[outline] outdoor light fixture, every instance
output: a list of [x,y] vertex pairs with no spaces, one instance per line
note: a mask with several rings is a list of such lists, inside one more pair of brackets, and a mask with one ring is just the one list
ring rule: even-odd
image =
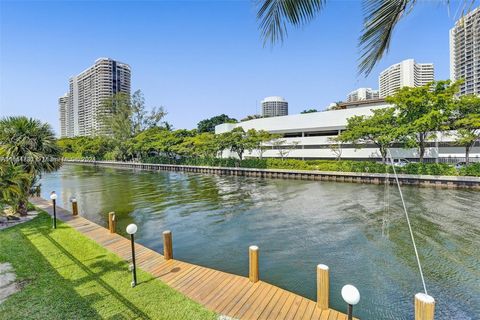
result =
[[53,210],[53,228],[56,229],[56,205],[57,193],[56,195],[55,191],[52,191],[50,195],[50,199],[52,200]]
[[348,320],[352,320],[353,309],[353,305],[357,305],[360,300],[360,294],[356,287],[352,285],[348,284],[342,287],[341,293],[342,297],[344,300],[348,305]]
[[126,231],[131,237],[131,241],[132,259],[132,263],[131,267],[132,275],[132,282],[130,286],[135,287],[137,283],[136,271],[135,252],[134,239],[134,235],[137,231],[137,225],[133,224],[129,224],[126,229]]

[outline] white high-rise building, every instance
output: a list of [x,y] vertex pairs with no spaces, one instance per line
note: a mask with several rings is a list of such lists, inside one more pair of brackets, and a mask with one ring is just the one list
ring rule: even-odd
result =
[[378,99],[379,97],[379,92],[378,90],[374,90],[371,88],[359,88],[349,93],[347,97],[347,102],[363,101],[364,100]]
[[270,96],[261,101],[262,109],[262,116],[265,117],[270,117],[283,116],[288,115],[288,103],[283,97],[275,96]]
[[95,64],[78,75],[70,78],[69,83],[68,103],[65,109],[65,128],[64,132],[66,137],[83,136],[90,136],[98,134],[106,134],[110,131],[103,122],[102,118],[105,114],[102,105],[104,101],[113,95],[121,92],[130,96],[131,84],[131,71],[129,65],[117,61],[109,58],[100,58],[95,61]]
[[434,81],[434,65],[431,63],[417,63],[412,59],[408,59],[393,65],[381,72],[379,78],[379,97],[382,98],[393,95],[396,91],[405,86],[412,87],[418,87]]
[[60,96],[58,100],[59,110],[60,132],[60,136],[63,137],[67,137],[67,126],[68,128],[67,119],[68,98],[68,93],[65,93],[65,95],[61,97]]
[[460,95],[471,94],[480,94],[480,7],[478,7],[457,21],[455,25],[450,31],[450,78],[453,82],[463,78],[464,82],[460,87]]

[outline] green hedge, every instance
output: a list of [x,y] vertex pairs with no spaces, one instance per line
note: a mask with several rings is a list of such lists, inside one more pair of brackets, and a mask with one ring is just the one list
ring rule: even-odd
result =
[[480,163],[474,163],[460,169],[459,171],[460,175],[465,176],[475,176],[480,177]]
[[[314,170],[323,171],[346,172],[385,173],[393,173],[393,169],[391,165],[373,161],[329,160],[306,160],[270,158],[264,159],[252,158],[241,160],[229,158],[228,159],[208,158],[188,158],[174,159],[163,157],[152,157],[143,160],[143,162],[150,163],[175,164],[202,166],[231,167],[270,169]],[[440,175],[453,176],[457,175],[474,176],[480,176],[480,163],[473,164],[457,172],[453,165],[441,163],[410,163],[402,167],[396,167],[397,173],[424,175]]]

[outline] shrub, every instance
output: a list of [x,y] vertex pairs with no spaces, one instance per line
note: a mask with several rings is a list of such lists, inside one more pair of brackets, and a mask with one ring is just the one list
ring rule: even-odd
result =
[[398,172],[403,173],[409,174],[426,175],[457,175],[457,171],[452,165],[441,163],[409,163],[403,167],[399,168]]
[[459,170],[459,174],[463,176],[473,176],[480,177],[480,162],[476,162],[478,163],[469,164],[468,166],[464,167]]
[[[391,165],[373,161],[335,160],[306,160],[270,158],[265,159],[251,158],[240,160],[232,158],[181,158],[175,159],[159,156],[145,158],[141,161],[148,163],[172,164],[202,166],[233,167],[268,169],[314,170],[320,171],[374,173],[393,173],[393,169]],[[462,169],[458,172],[452,165],[441,163],[410,163],[402,167],[396,167],[396,172],[399,173],[421,175],[444,175],[453,176],[458,174],[466,176],[480,176],[480,163],[472,164]]]

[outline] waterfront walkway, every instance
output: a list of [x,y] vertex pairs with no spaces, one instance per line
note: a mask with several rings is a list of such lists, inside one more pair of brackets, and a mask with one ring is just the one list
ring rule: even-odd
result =
[[[346,315],[332,309],[322,310],[316,306],[315,302],[301,296],[261,281],[254,283],[250,282],[248,278],[172,259],[167,261],[161,254],[139,244],[135,244],[137,266],[143,270],[153,275],[193,300],[218,313],[236,319],[299,319],[348,320]],[[72,216],[71,212],[57,206],[57,218],[61,220],[104,247],[127,261],[131,260],[130,240],[117,234],[111,234],[108,229],[79,216]],[[34,205],[52,215],[54,210],[49,201],[39,198],[30,199]],[[141,283],[137,288],[141,291]]]

